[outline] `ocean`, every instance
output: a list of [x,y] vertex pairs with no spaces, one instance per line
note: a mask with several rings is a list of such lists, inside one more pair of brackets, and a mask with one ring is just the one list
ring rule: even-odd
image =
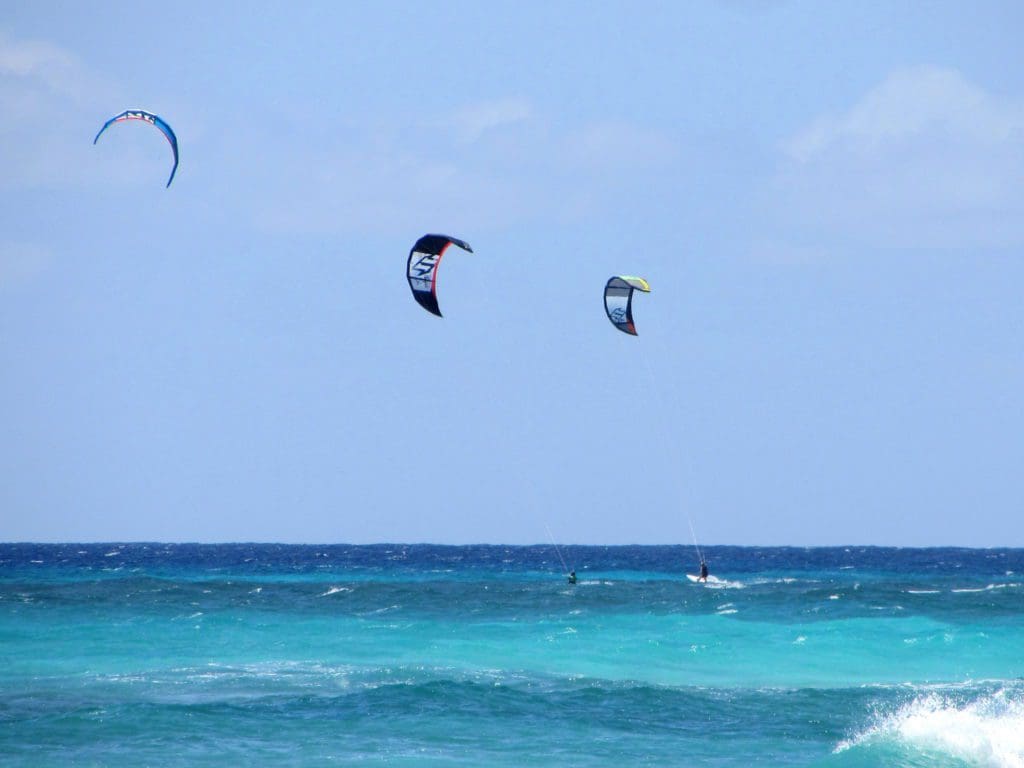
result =
[[562,546],[561,555],[579,574],[579,584],[567,584],[558,553],[551,546],[74,544],[0,544],[0,765],[7,766],[647,766],[1024,766],[1024,550],[707,547],[712,582],[693,584],[684,575],[697,569],[692,546]]

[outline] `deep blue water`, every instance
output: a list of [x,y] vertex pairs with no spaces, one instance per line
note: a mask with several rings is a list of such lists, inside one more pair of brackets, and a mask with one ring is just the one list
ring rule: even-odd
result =
[[713,583],[699,586],[684,577],[696,568],[692,547],[564,547],[562,553],[581,579],[570,587],[553,547],[392,545],[354,546],[99,544],[0,544],[0,765],[411,765],[620,766],[625,765],[1024,766],[1024,550],[708,547]]

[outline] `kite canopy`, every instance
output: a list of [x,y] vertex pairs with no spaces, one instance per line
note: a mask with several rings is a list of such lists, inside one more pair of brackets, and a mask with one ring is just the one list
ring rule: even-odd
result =
[[643,278],[628,276],[614,276],[607,281],[604,294],[604,300],[607,316],[614,326],[625,333],[636,336],[637,332],[633,320],[631,308],[634,291],[650,292],[650,286]]
[[428,234],[420,238],[415,244],[410,252],[407,264],[407,278],[414,297],[421,306],[434,315],[441,316],[436,293],[437,271],[442,257],[449,246],[453,244],[472,254],[472,248],[464,241],[444,235]]
[[149,123],[159,129],[168,141],[172,150],[174,162],[166,187],[169,187],[175,175],[179,160],[178,143],[175,133],[167,123],[160,117],[144,110],[137,109],[133,110],[127,110],[111,118],[105,123],[97,134],[94,140],[94,146],[100,137],[109,126],[115,123],[132,120],[138,120]]

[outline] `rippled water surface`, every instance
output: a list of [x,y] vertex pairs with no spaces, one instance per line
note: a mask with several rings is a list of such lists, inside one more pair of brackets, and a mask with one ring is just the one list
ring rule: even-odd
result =
[[599,766],[650,765],[1024,766],[1024,550],[709,548],[712,582],[692,584],[683,571],[694,570],[692,550],[679,547],[566,547],[562,552],[581,578],[568,586],[551,547],[0,544],[0,762],[4,765],[470,765]]

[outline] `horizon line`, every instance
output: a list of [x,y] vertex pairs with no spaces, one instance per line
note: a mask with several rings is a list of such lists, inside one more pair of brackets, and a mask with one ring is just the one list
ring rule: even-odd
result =
[[[550,548],[553,542],[513,543],[476,542],[472,543],[412,542],[387,541],[358,543],[338,542],[246,540],[233,541],[141,540],[38,541],[27,540],[15,541],[0,541],[0,546],[129,546],[148,545],[171,546],[266,546],[327,547],[446,547],[450,548],[483,547]],[[1024,549],[1024,545],[965,545],[943,544],[915,545],[887,544],[705,544],[701,543],[700,548],[730,548],[793,549],[798,550],[819,549],[933,549],[988,550],[1005,550]],[[555,542],[559,546],[620,548],[641,547],[676,547],[684,549],[694,549],[693,543],[622,543],[610,544],[575,542]]]

